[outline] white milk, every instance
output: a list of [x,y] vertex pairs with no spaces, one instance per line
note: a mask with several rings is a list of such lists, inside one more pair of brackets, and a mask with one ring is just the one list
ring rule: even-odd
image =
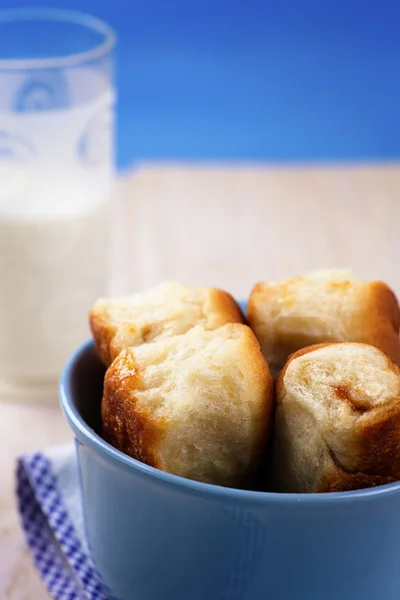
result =
[[56,381],[67,358],[89,336],[88,311],[94,300],[106,292],[108,270],[109,200],[111,191],[112,171],[111,92],[106,92],[96,101],[77,108],[39,113],[2,113],[0,108],[0,396],[25,396],[26,400],[45,394],[47,385],[54,397]]
[[6,381],[37,381],[57,378],[66,359],[81,342],[88,337],[87,316],[89,308],[97,297],[105,293],[108,261],[107,236],[108,222],[107,213],[108,203],[89,210],[69,215],[45,216],[20,219],[0,217],[0,378]]

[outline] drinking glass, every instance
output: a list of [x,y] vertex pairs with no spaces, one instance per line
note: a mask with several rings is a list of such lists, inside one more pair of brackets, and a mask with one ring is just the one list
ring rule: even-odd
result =
[[113,118],[115,98],[113,83],[113,58],[116,37],[108,25],[91,16],[69,11],[42,9],[0,11],[0,398],[8,400],[22,399],[29,401],[56,398],[57,381],[64,362],[76,346],[88,336],[87,314],[93,300],[107,292],[109,244],[109,208],[113,178]]

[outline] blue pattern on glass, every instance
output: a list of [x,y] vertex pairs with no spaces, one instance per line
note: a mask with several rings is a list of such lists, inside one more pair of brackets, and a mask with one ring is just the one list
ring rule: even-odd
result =
[[16,136],[14,136],[6,131],[0,129],[0,160],[4,161],[23,162],[27,161],[36,154],[32,146],[27,142]]
[[58,70],[39,71],[25,80],[19,89],[14,100],[14,112],[34,112],[55,110],[67,107],[69,103],[69,89],[64,74]]
[[112,118],[111,107],[107,106],[96,113],[89,121],[77,145],[77,153],[79,160],[87,166],[92,167],[98,166],[104,163],[107,163],[112,144]]

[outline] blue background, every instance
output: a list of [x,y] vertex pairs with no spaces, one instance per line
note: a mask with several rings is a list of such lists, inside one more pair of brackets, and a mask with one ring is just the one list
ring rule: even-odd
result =
[[[287,0],[268,2],[248,0],[52,0],[51,6],[88,11],[110,22],[119,34],[117,77],[119,92],[118,123],[118,165],[124,168],[137,159],[256,160],[283,161],[392,159],[400,156],[400,0]],[[0,7],[35,6],[37,1],[13,2],[0,0]]]

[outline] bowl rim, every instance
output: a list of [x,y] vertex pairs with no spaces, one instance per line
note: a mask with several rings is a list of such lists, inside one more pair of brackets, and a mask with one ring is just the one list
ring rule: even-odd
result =
[[341,492],[311,493],[283,493],[245,490],[215,485],[192,480],[159,470],[130,457],[117,449],[104,440],[86,423],[73,402],[71,384],[74,371],[77,365],[84,361],[89,351],[94,351],[94,341],[90,339],[84,343],[71,355],[62,372],[59,387],[60,404],[66,419],[75,436],[81,444],[86,444],[104,458],[116,465],[143,477],[150,478],[170,487],[178,488],[183,492],[204,496],[222,502],[237,502],[260,506],[273,505],[308,505],[323,506],[329,504],[334,504],[351,502],[356,500],[365,501],[377,500],[400,492],[400,481],[365,489]]

